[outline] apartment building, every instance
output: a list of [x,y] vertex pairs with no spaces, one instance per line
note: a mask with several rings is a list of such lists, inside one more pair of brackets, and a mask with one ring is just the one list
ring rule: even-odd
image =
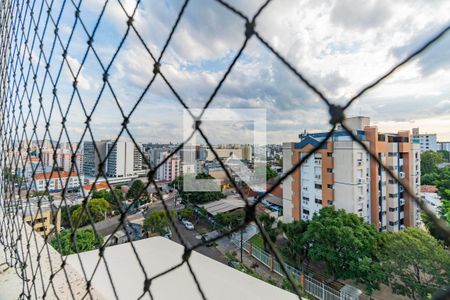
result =
[[438,142],[438,150],[441,150],[450,151],[450,142]]
[[[178,154],[174,154],[163,164],[157,169],[156,178],[158,180],[172,181],[177,177],[181,175],[182,168],[181,165],[181,160]],[[171,152],[165,151],[167,152],[161,152],[160,155],[159,159],[157,160],[157,164],[161,163],[161,162],[169,156]]]
[[[135,175],[142,171],[143,158],[139,150],[132,141],[117,141],[114,145],[114,141],[111,140],[93,141],[84,142],[83,170],[85,174],[92,177],[97,176],[99,169],[99,164],[104,160],[104,172],[107,177],[115,178],[130,177]],[[98,153],[96,152],[95,147],[97,147]]]
[[[50,149],[42,150],[41,155],[42,161],[44,166],[58,167],[67,172],[74,171],[78,171],[79,173],[83,173],[83,154],[78,152],[78,153],[73,154],[72,150],[66,149],[61,148],[56,150]],[[72,166],[74,161],[75,165]],[[77,149],[75,148],[73,150],[74,151]]]
[[[101,161],[103,161],[106,155],[106,144],[109,142],[106,140],[102,140],[100,141],[85,141],[83,145],[83,152],[84,156],[83,159],[83,170],[85,175],[88,176],[93,177],[97,176],[98,172],[98,167]],[[96,147],[98,151],[98,154],[95,149]]]
[[60,211],[55,209],[53,211],[49,208],[44,208],[38,209],[34,207],[25,211],[24,221],[28,223],[37,232],[42,236],[46,236],[52,234],[56,232],[60,232],[61,222],[61,215]]
[[105,173],[107,177],[130,177],[135,175],[135,167],[137,170],[140,162],[140,169],[142,166],[142,158],[138,159],[140,155],[135,146],[133,142],[118,141],[114,144],[113,140],[106,143],[106,153],[109,153],[105,165]]
[[[416,205],[404,192],[400,185],[387,175],[386,171],[381,167],[370,156],[357,142],[353,141],[350,135],[341,128],[337,128],[331,139],[312,155],[290,176],[283,182],[283,198],[284,222],[291,222],[297,220],[308,220],[323,207],[332,205],[337,209],[343,209],[348,212],[356,214],[368,222],[375,225],[379,230],[395,231],[403,229],[407,226],[417,226],[419,218],[419,213]],[[363,143],[376,153],[383,163],[400,178],[417,194],[419,193],[420,177],[420,145],[411,138],[409,131],[381,134],[376,127],[370,125],[370,119],[366,117],[348,118],[345,123]],[[327,133],[305,133],[300,135],[300,143],[283,143],[283,170],[287,171],[326,137]]]
[[419,128],[413,128],[413,139],[416,139],[420,144],[420,148],[421,152],[428,151],[436,151],[441,150],[439,147],[437,140],[437,135],[434,133],[427,133],[423,134],[419,133]]

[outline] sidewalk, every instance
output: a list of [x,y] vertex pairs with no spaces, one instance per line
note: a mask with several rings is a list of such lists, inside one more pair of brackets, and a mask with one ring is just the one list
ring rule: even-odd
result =
[[[250,268],[260,275],[266,279],[271,279],[276,281],[280,284],[282,283],[283,279],[281,276],[274,272],[270,271],[270,269],[263,264],[258,261],[253,257],[243,250],[242,252],[243,262],[244,265]],[[236,257],[235,255],[236,260],[240,261],[240,248],[231,242],[229,238],[225,238],[221,239],[217,242],[217,248],[222,254],[236,252]],[[258,267],[252,267],[256,265]]]

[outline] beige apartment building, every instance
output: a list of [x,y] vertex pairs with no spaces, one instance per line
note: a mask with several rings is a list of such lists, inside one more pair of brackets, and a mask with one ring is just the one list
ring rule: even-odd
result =
[[[32,213],[28,213],[23,220],[28,223],[37,232],[42,236],[49,235],[54,227],[56,227],[54,232],[60,232],[61,223],[61,219],[60,212],[55,210],[52,213],[52,210],[48,208],[43,208],[39,211],[36,209],[32,209]],[[53,222],[53,218],[55,215],[55,222]]]
[[[386,171],[356,142],[351,137],[343,128],[338,128],[328,142],[311,156],[290,176],[283,182],[283,217],[285,222],[291,222],[295,220],[308,220],[323,207],[330,206],[356,214],[382,231],[396,231],[401,230],[408,226],[416,226],[419,222],[419,211],[416,204],[406,194],[401,186],[387,175]],[[413,139],[409,131],[400,131],[396,133],[379,133],[376,126],[370,126],[370,119],[365,116],[346,119],[345,124],[373,151],[377,154],[381,161],[418,195],[420,184],[420,144]],[[285,172],[323,140],[328,133],[308,133],[300,134],[300,143],[283,143],[283,168]]]

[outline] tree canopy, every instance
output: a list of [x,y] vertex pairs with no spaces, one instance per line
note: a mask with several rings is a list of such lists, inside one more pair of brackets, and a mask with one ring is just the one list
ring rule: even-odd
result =
[[275,242],[279,231],[277,227],[275,226],[276,222],[276,218],[272,216],[267,213],[261,213],[257,215],[258,220],[261,222],[262,226],[268,235],[271,241]]
[[147,193],[145,191],[145,186],[142,180],[138,179],[134,181],[133,182],[128,191],[127,195],[126,195],[128,199],[134,199],[138,198],[145,197]]
[[298,266],[302,266],[308,256],[309,244],[305,242],[304,233],[306,232],[309,222],[302,220],[298,221],[294,221],[291,223],[282,223],[281,228],[286,236],[287,240],[285,247],[283,247],[283,252],[294,264]]
[[[225,196],[220,190],[219,186],[215,182],[207,181],[203,181],[201,184],[193,180],[194,178],[192,175],[178,176],[171,184],[173,187],[177,188],[180,193],[180,196],[186,201],[193,204],[201,204],[225,198]],[[213,177],[204,173],[200,173],[195,176],[195,179],[214,179]],[[197,191],[184,191],[184,180],[188,181],[190,180],[189,184],[193,186],[193,190],[199,190]],[[203,190],[209,190],[207,191],[201,191]],[[198,187],[195,186],[198,185]]]
[[[97,222],[101,221],[105,219],[105,215],[110,209],[110,205],[105,199],[101,198],[96,198],[90,200],[87,205],[92,218],[92,222]],[[87,213],[86,209],[83,209],[83,206],[80,206],[74,210],[72,214],[72,220],[74,227],[79,221],[79,227],[86,225],[90,222],[88,213]]]
[[422,153],[421,154],[421,163],[420,161],[422,175],[432,173],[437,171],[437,164],[443,162],[443,158],[441,154],[433,151],[426,151]]
[[396,294],[403,295],[413,299],[419,299],[430,298],[433,293],[439,288],[450,284],[450,255],[437,240],[422,230],[417,228],[407,228],[406,230],[394,233],[384,233],[381,240],[379,249],[379,256],[388,275],[386,278],[388,283]]
[[[350,279],[365,283],[368,291],[378,288],[383,275],[379,266],[379,262],[374,260],[378,238],[378,233],[374,226],[367,223],[361,218],[356,215],[351,213],[347,213],[343,210],[336,210],[332,207],[322,208],[319,214],[314,215],[308,226],[304,234],[304,244],[309,245],[308,254],[309,258],[314,261],[323,261],[326,265],[327,272],[335,278]],[[369,273],[373,276],[370,278],[366,277]]]
[[[168,233],[168,229],[170,228],[170,221],[169,216],[165,211],[161,210],[157,211],[154,211],[147,216],[144,221],[143,227],[144,231],[155,233],[162,235],[164,235]],[[171,210],[172,218],[174,213],[173,211],[172,211]]]
[[233,228],[239,225],[243,222],[245,217],[245,213],[243,209],[239,209],[229,212],[221,213],[217,214],[215,218],[216,222],[225,227],[228,227]]
[[98,198],[102,198],[107,200],[110,205],[111,210],[117,210],[124,200],[125,200],[122,192],[120,188],[121,187],[117,187],[112,191],[102,190],[93,192],[92,199]]
[[[61,232],[58,237],[56,235],[51,241],[51,245],[62,255],[67,255],[79,252],[83,252],[93,250],[99,247],[103,244],[103,237],[100,235],[98,235],[98,239],[92,229],[78,229],[72,238],[72,230],[66,230]],[[73,238],[76,240],[76,246],[73,239]]]

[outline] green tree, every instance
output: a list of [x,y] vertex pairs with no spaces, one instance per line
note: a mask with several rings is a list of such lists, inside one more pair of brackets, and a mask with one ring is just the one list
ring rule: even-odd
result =
[[[157,233],[161,235],[164,235],[168,233],[168,229],[170,226],[170,221],[169,216],[164,210],[160,210],[158,211],[154,211],[147,216],[144,221],[143,227],[144,231],[155,233]],[[171,211],[170,212],[173,218],[175,212]]]
[[446,150],[441,150],[437,152],[442,155],[444,161],[449,162],[450,162],[450,152]]
[[119,205],[123,205],[120,203],[125,200],[122,193],[121,189],[116,187],[113,191],[102,190],[93,192],[92,199],[101,198],[103,198],[107,200],[111,207],[111,209],[118,209]]
[[432,294],[440,288],[450,284],[450,254],[444,250],[442,246],[438,241],[421,229],[415,228],[407,228],[406,230],[394,233],[385,233],[381,239],[379,256],[382,262],[383,267],[389,276],[387,276],[387,281],[394,293],[406,296],[413,299],[421,299],[430,298]]
[[[257,215],[258,220],[260,221],[262,226],[268,235],[270,239],[272,242],[276,242],[277,237],[279,232],[277,226],[274,226],[276,222],[276,218],[272,216],[267,213],[261,213]],[[267,245],[264,246],[267,248]],[[265,241],[264,239],[264,243],[266,243]]]
[[[110,205],[105,199],[101,198],[95,198],[97,199],[92,199],[88,202],[87,207],[91,215],[93,222],[97,222],[101,221],[105,219],[105,215],[110,209]],[[81,206],[73,211],[72,216],[72,221],[75,227],[78,221],[79,223],[79,227],[83,226],[89,223],[89,216],[86,210]]]
[[437,171],[437,164],[442,163],[443,159],[441,154],[433,151],[426,151],[422,153],[421,154],[421,163],[420,161],[421,167],[421,171],[422,175],[433,173]]
[[[367,223],[361,218],[356,215],[351,213],[347,213],[343,210],[336,210],[332,207],[322,208],[319,214],[315,214],[310,222],[304,235],[304,242],[310,246],[308,253],[310,259],[314,261],[321,261],[325,262],[327,272],[335,278],[350,279],[365,283],[369,292],[379,288],[379,283],[383,276],[380,272],[369,281],[367,277],[361,277],[361,274],[365,275],[371,272],[379,271],[378,262],[374,260],[379,236],[377,231],[374,226]],[[363,260],[365,265],[360,265]]]
[[179,211],[178,212],[178,216],[183,219],[190,220],[192,220],[194,217],[194,211],[191,207],[187,207],[185,208],[184,208]]
[[245,213],[243,209],[238,209],[233,211],[224,213],[220,213],[216,215],[215,220],[221,225],[225,227],[233,228],[239,225],[244,221]]
[[127,196],[128,199],[134,199],[144,197],[146,193],[145,192],[145,186],[142,180],[138,179],[134,181],[133,182],[131,186],[128,191]]
[[305,242],[304,232],[305,233],[310,222],[301,220],[299,221],[294,221],[291,223],[282,223],[281,228],[287,239],[286,245],[282,249],[283,253],[296,265],[303,268],[304,264],[308,257],[309,244]]
[[61,207],[61,226],[65,227],[66,228],[71,228],[70,220],[72,219],[73,212],[80,207],[82,206],[77,204],[75,205],[69,206],[65,206]]
[[421,185],[437,185],[437,184],[439,181],[439,175],[440,174],[432,172],[434,173],[423,174],[425,175],[421,176]]
[[[199,183],[193,180],[194,178],[192,175],[178,176],[170,185],[178,189],[182,198],[189,203],[196,204],[201,204],[225,198],[225,196],[220,190],[219,186],[214,182],[209,181],[205,182]],[[200,173],[195,176],[195,179],[214,179],[213,177],[204,173]],[[190,190],[195,190],[192,192],[187,192],[183,190],[183,186],[185,181],[189,181],[189,183],[193,188]],[[201,190],[205,190],[205,189],[210,191],[201,192]]]
[[[51,241],[51,245],[62,255],[69,255],[75,253],[79,253],[96,249],[103,244],[103,237],[99,235],[97,240],[96,235],[92,229],[78,229],[72,238],[72,230],[67,230],[63,231],[57,236],[53,237]],[[75,247],[74,239],[77,242]]]
[[278,177],[278,173],[269,166],[267,164],[266,169],[266,179],[269,180],[276,177],[277,175]]

